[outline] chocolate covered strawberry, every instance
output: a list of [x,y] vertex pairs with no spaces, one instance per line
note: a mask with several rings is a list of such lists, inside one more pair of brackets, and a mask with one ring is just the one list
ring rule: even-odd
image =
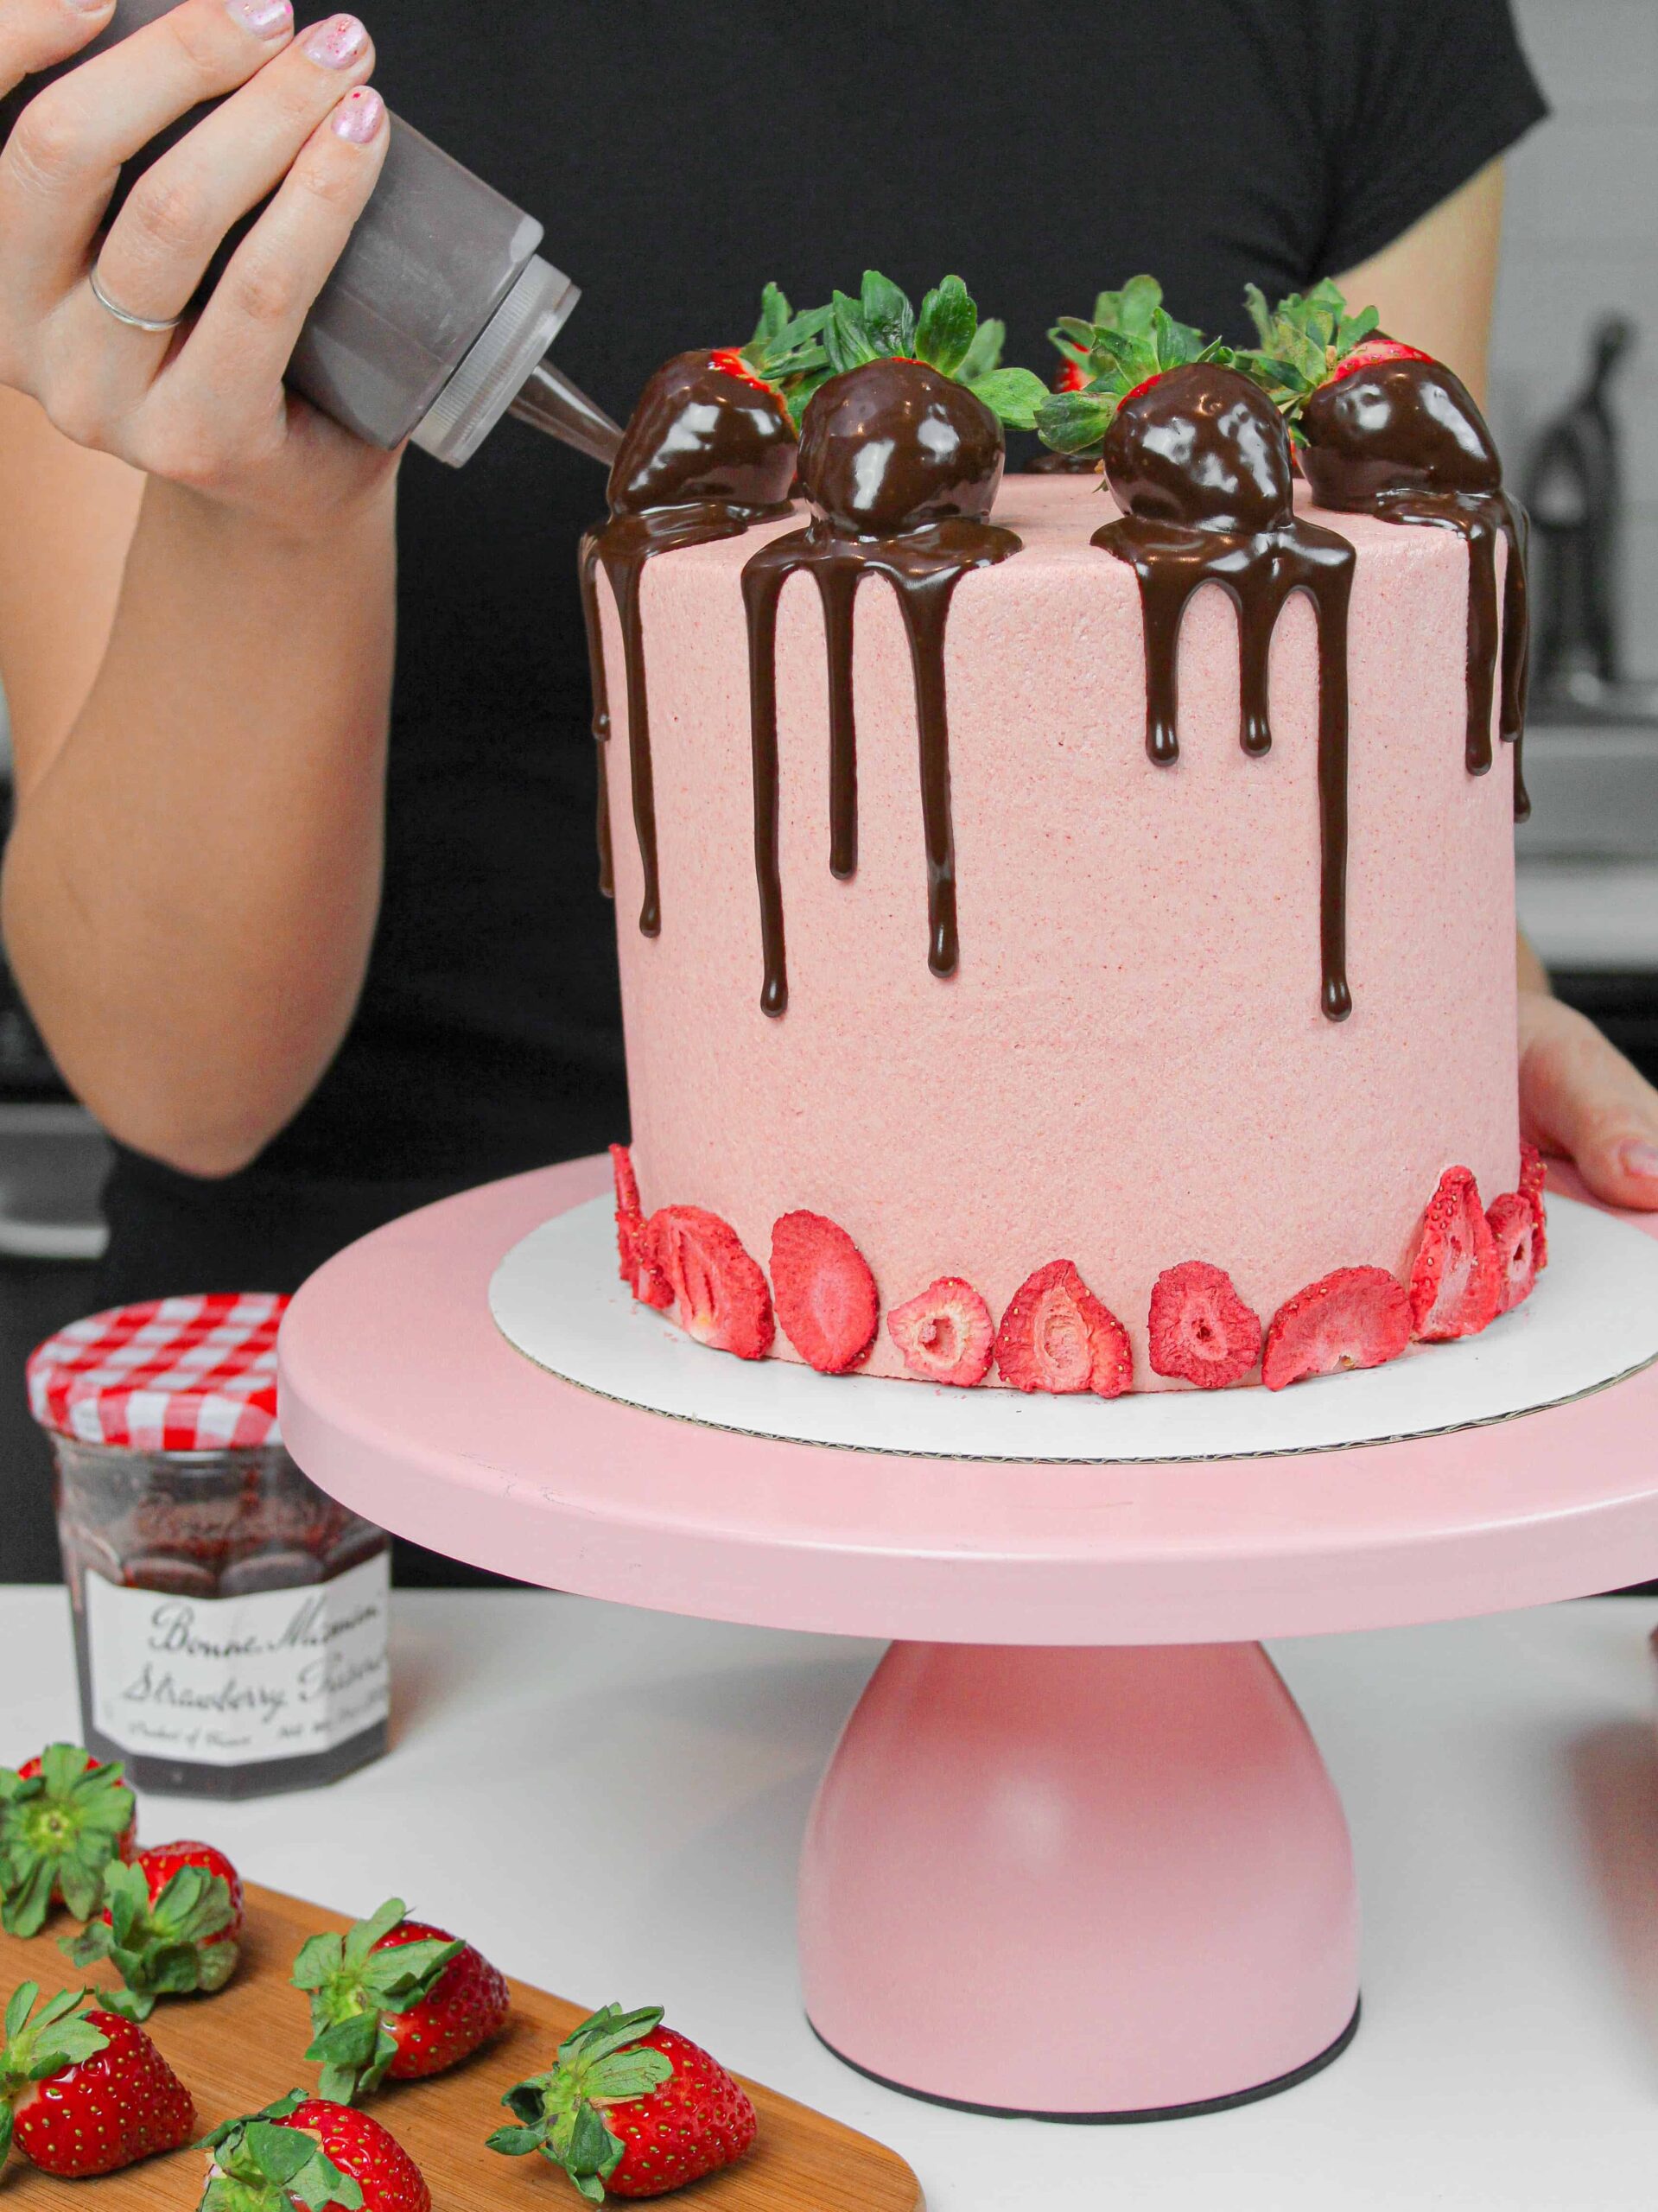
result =
[[138,2024],[96,2005],[83,1992],[62,1992],[37,2011],[39,1985],[27,1981],[15,1991],[5,2011],[3,2049],[0,2049],[0,2164],[13,2146],[44,2171],[67,2178],[83,2178],[110,2172],[187,2144],[195,2127],[193,2097]]
[[645,1261],[669,1285],[679,1324],[698,1342],[743,1358],[759,1359],[768,1352],[775,1335],[773,1313],[765,1275],[728,1224],[702,1208],[682,1206],[660,1209],[646,1222],[639,1247]]
[[107,2000],[110,2008],[140,2020],[149,2018],[159,1996],[218,1992],[230,1980],[238,1962],[245,1914],[240,1876],[226,1855],[212,1845],[187,1840],[145,1848],[130,1865],[111,1866],[105,1879],[103,1911],[74,1939],[66,1939],[61,1946],[75,1965],[83,1967],[108,1959],[119,1973],[125,1988]]
[[1299,450],[1300,464],[1319,505],[1340,511],[1365,511],[1392,497],[1424,493],[1493,494],[1502,489],[1502,464],[1485,419],[1467,388],[1452,371],[1424,352],[1378,332],[1373,307],[1351,315],[1337,287],[1327,281],[1305,296],[1292,295],[1270,310],[1256,287],[1246,295],[1262,344],[1238,359],[1282,411]]
[[625,2013],[613,2005],[591,2016],[564,2041],[551,2070],[516,2085],[503,2100],[518,2122],[491,2135],[488,2146],[509,2157],[538,2153],[565,2171],[586,2201],[602,2205],[607,2194],[628,2200],[659,2196],[732,2164],[753,2146],[759,2125],[752,2101],[731,2075],[697,2045],[663,2025],[660,2007]]
[[1210,1263],[1190,1261],[1162,1273],[1151,1298],[1148,1327],[1151,1366],[1159,1375],[1186,1381],[1200,1389],[1221,1389],[1242,1381],[1255,1366],[1261,1354],[1262,1332],[1260,1319],[1239,1295],[1228,1274]]
[[133,1853],[137,1802],[123,1782],[121,1764],[99,1762],[80,1746],[57,1743],[16,1770],[0,1768],[0,1923],[9,1934],[27,1937],[40,1931],[54,1904],[61,1903],[83,1920],[96,1910],[106,1870]]
[[995,1325],[982,1297],[971,1284],[956,1276],[937,1279],[923,1292],[887,1313],[887,1331],[912,1377],[951,1387],[971,1388],[981,1383],[991,1365],[995,1343]]
[[860,296],[835,294],[820,335],[831,373],[816,390],[801,418],[800,482],[821,523],[840,537],[878,539],[988,515],[1005,462],[1004,427],[1032,428],[1045,388],[1031,371],[998,366],[1001,326],[981,321],[961,278],[950,276],[926,296],[918,314],[899,286],[873,270],[865,273]]
[[1262,1359],[1262,1381],[1268,1389],[1280,1390],[1299,1382],[1337,1372],[1378,1366],[1396,1358],[1407,1349],[1412,1336],[1411,1305],[1404,1287],[1387,1271],[1372,1266],[1339,1269],[1296,1294],[1278,1310],[1267,1331]]
[[499,2033],[508,2018],[509,1995],[505,1978],[473,1947],[431,1925],[408,1918],[402,1899],[393,1898],[345,1934],[310,1937],[297,1955],[291,1980],[309,1994],[314,2039],[304,2056],[323,2068],[318,2088],[323,2099],[347,2105],[376,2090],[384,2081],[422,2078],[454,2066]]
[[651,377],[630,419],[608,480],[612,515],[632,516],[710,505],[750,518],[785,508],[796,467],[796,419],[791,410],[791,395],[805,396],[827,371],[817,334],[828,310],[794,316],[776,285],[767,285],[759,329],[747,346],[707,348],[677,354]]
[[365,2113],[295,2090],[258,2113],[227,2122],[206,2139],[213,2158],[198,2212],[431,2212],[430,2190],[413,2158],[383,2125]]
[[790,1343],[811,1368],[826,1374],[842,1374],[862,1363],[873,1346],[879,1326],[880,1300],[873,1275],[852,1237],[835,1222],[809,1211],[784,1215],[773,1226],[771,1261],[771,1289],[777,1321]]
[[995,1357],[1003,1381],[1022,1391],[1064,1395],[1089,1393],[1111,1399],[1133,1389],[1133,1360],[1128,1338],[1121,1323],[1088,1288],[1072,1262],[1060,1259],[1037,1270],[1018,1291],[1005,1313],[995,1341]]
[[1046,445],[1060,454],[1097,456],[1121,410],[1174,370],[1194,365],[1226,365],[1232,358],[1229,348],[1167,314],[1160,285],[1147,274],[1133,277],[1118,291],[1100,293],[1091,321],[1063,316],[1049,334],[1072,374],[1038,409],[1034,423]]

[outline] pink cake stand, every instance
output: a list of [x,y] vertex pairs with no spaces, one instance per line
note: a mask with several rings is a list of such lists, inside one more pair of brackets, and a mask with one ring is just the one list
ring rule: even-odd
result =
[[1452,1618],[1576,1596],[1658,1573],[1658,1365],[1591,1397],[1490,1427],[1324,1454],[1180,1464],[1024,1465],[900,1457],[753,1439],[638,1411],[558,1382],[507,1345],[491,1320],[487,1285],[501,1256],[536,1224],[603,1187],[604,1165],[588,1160],[490,1185],[403,1219],[340,1254],[300,1292],[282,1332],[282,1425],[294,1456],[327,1491],[381,1523],[446,1554],[565,1591],[707,1618],[896,1639],[849,1723],[817,1796],[803,1855],[799,1932],[806,2011],[820,2037],[853,2066],[907,2092],[984,2111],[1072,2120],[1161,2118],[1237,2103],[1292,2086],[1344,2049],[1358,2020],[1358,1910],[1343,1808],[1305,1724],[1257,1640]]

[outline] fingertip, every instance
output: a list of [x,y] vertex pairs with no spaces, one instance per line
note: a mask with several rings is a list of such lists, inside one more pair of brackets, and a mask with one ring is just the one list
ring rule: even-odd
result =
[[330,127],[336,136],[349,143],[362,147],[371,147],[384,132],[387,112],[382,97],[371,86],[358,86],[340,103],[330,119]]
[[1648,1211],[1658,1211],[1658,1142],[1643,1135],[1625,1139],[1616,1149],[1613,1156],[1617,1176],[1627,1194],[1623,1202],[1629,1205]]

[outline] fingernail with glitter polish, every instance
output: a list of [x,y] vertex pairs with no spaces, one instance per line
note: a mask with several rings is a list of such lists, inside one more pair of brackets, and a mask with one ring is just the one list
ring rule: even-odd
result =
[[239,26],[257,37],[268,40],[291,29],[293,20],[291,0],[226,0],[227,12]]
[[378,136],[384,113],[384,103],[379,94],[369,87],[359,87],[348,95],[335,111],[331,123],[336,135],[353,144],[368,145]]
[[315,29],[305,41],[305,52],[315,62],[325,67],[341,70],[352,65],[366,51],[370,37],[364,25],[353,16],[336,16]]
[[1621,1148],[1620,1158],[1624,1172],[1633,1178],[1658,1181],[1658,1145],[1644,1140],[1634,1140],[1625,1143]]

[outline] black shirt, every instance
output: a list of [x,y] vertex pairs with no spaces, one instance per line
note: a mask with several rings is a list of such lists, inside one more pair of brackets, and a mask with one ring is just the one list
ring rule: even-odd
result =
[[[834,10],[780,9],[762,0],[410,0],[370,20],[391,105],[546,222],[548,251],[588,291],[556,349],[559,363],[620,420],[651,370],[678,349],[746,340],[767,277],[804,305],[877,265],[916,294],[951,270],[1009,327],[1009,359],[1047,370],[1047,326],[1141,268],[1159,275],[1177,315],[1238,336],[1246,280],[1277,296],[1376,252],[1515,141],[1544,111],[1502,0],[841,0]],[[401,479],[399,661],[394,702],[384,903],[361,1011],[313,1098],[250,1172],[203,1184],[123,1153],[108,1192],[113,1240],[102,1287],[111,1300],[195,1290],[287,1288],[348,1238],[441,1192],[598,1147],[626,1132],[612,912],[595,888],[595,770],[575,566],[578,535],[603,507],[597,467],[510,423],[458,474],[411,454]]]

